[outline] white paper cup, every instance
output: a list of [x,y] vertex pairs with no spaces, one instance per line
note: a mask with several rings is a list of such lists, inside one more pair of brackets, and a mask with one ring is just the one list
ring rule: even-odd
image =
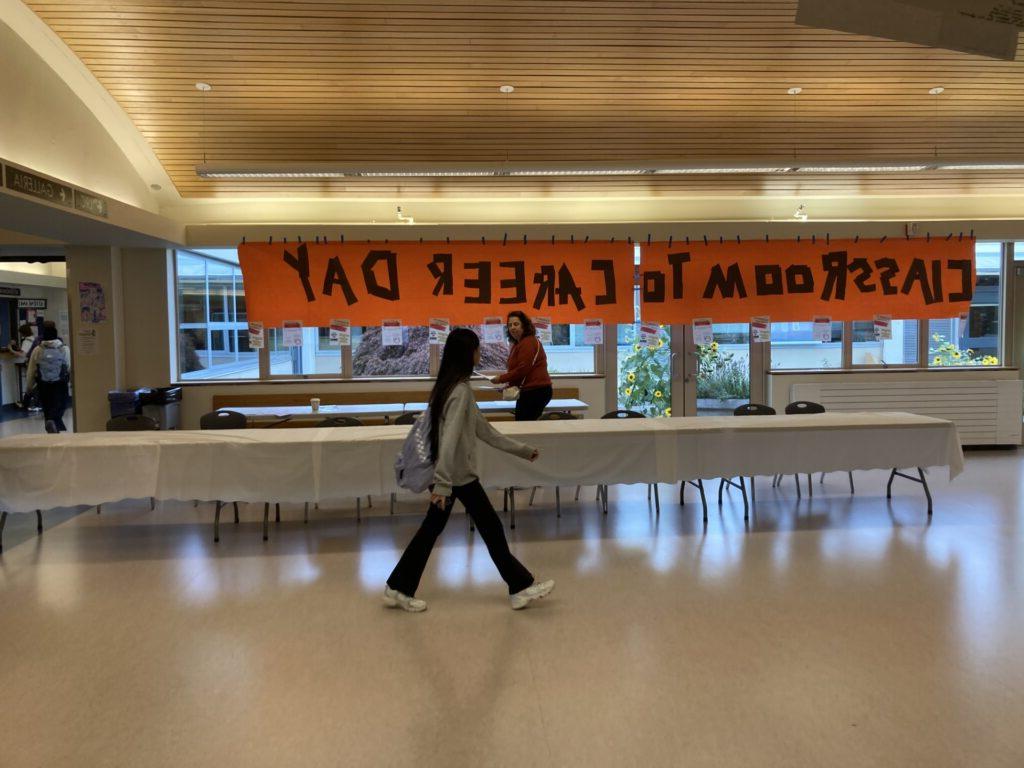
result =
[[320,407],[320,398],[311,398],[310,403],[312,411],[318,412]]

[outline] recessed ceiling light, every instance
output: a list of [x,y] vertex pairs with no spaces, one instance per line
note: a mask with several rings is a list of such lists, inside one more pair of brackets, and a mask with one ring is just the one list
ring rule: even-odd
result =
[[944,92],[945,88],[941,86],[930,88],[928,92],[931,95],[939,95]]
[[205,92],[211,91],[214,87],[210,84],[205,82],[195,82],[195,88],[200,91]]
[[154,183],[150,185],[150,189],[154,191],[160,191],[162,190],[162,186],[160,184]]
[[792,87],[787,90],[788,95],[799,95],[804,90],[800,87]]
[[515,91],[514,86],[508,84],[499,86],[499,92],[505,94],[509,94]]
[[863,166],[815,166],[799,167],[797,170],[804,173],[877,173],[923,171],[927,169],[928,165],[865,165]]

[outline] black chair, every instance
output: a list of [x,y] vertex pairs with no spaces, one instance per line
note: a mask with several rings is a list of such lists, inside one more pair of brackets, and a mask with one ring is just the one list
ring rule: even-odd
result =
[[[796,401],[787,405],[785,409],[785,414],[789,415],[806,414],[819,414],[826,413],[825,407],[818,403],[811,401]],[[848,476],[851,494],[854,494],[854,484],[852,471],[848,471]],[[807,477],[808,485],[808,492],[809,496],[813,496],[812,483],[812,477],[809,473]],[[796,482],[798,500],[801,496],[799,479],[798,475],[794,475]],[[825,473],[822,471],[819,483],[823,485]],[[781,484],[781,476],[776,476],[776,485]]]
[[[539,421],[578,420],[578,416],[568,412],[554,411],[544,413],[540,418]],[[560,519],[560,489],[556,484],[555,488],[556,496],[556,514]],[[538,486],[534,486],[531,493],[528,505],[532,506]],[[579,498],[580,486],[577,486],[576,495],[576,501]]]
[[[207,430],[244,429],[249,425],[246,415],[235,411],[225,410],[219,410],[203,414],[200,419],[200,430]],[[227,504],[217,499],[215,509],[214,532],[214,542],[219,543],[219,523],[221,510]],[[268,541],[269,513],[269,502],[265,502],[263,533],[263,541]],[[239,524],[239,516],[238,503],[234,500],[233,507],[235,524]],[[198,506],[198,500],[194,504]],[[279,504],[277,510],[279,516]]]
[[[332,428],[355,427],[361,427],[365,425],[361,420],[355,417],[341,415],[327,418],[319,422],[316,426],[318,428]],[[361,499],[356,496],[357,512],[357,522],[361,522]],[[309,503],[306,501],[304,512],[304,523],[308,523],[308,515]],[[368,495],[368,506],[372,508],[372,498]]]
[[[605,419],[623,419],[646,418],[644,414],[635,411],[627,410],[616,410],[607,413],[600,418]],[[660,515],[660,500],[658,486],[657,484],[648,484],[647,489],[647,494],[648,502],[650,502],[653,488],[656,513]],[[598,498],[602,503],[603,514],[607,514],[608,500],[608,485],[598,485]]]
[[[159,425],[153,418],[143,415],[135,415],[134,414],[115,417],[108,420],[105,427],[106,431],[154,431],[159,430]],[[151,511],[155,509],[155,497],[151,497]],[[97,505],[97,514],[101,513],[101,505]],[[39,523],[41,531],[41,517]]]
[[[749,502],[744,477],[739,475],[739,483],[730,478],[721,478],[718,493],[718,502],[720,507],[723,502],[723,491],[726,485],[739,488],[742,494],[744,505],[744,519],[748,520],[750,502],[756,501],[756,496],[753,476],[750,477],[751,492]],[[775,409],[766,405],[754,403],[747,403],[734,409],[733,416],[763,416],[776,415]]]

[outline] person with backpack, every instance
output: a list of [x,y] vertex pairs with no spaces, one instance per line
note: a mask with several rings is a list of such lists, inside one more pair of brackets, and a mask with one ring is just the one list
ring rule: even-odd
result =
[[48,321],[43,325],[42,340],[31,354],[29,360],[27,378],[30,386],[35,385],[44,414],[46,432],[51,433],[67,430],[62,418],[67,406],[70,359],[68,350],[59,338],[55,323]]
[[[540,451],[502,435],[484,418],[477,406],[469,381],[480,358],[479,337],[470,329],[458,328],[451,331],[445,344],[437,378],[429,399],[428,409],[414,426],[396,466],[402,484],[403,460],[426,454],[433,463],[430,505],[425,519],[404,552],[387,581],[384,596],[384,604],[411,612],[426,611],[427,603],[414,597],[434,544],[445,526],[455,501],[459,500],[469,513],[509,591],[511,607],[517,611],[550,593],[554,586],[554,580],[536,582],[532,574],[511,554],[502,524],[480,482],[476,468],[476,450],[478,438],[498,449],[532,462],[538,458]],[[421,441],[423,445],[409,446],[408,441]]]

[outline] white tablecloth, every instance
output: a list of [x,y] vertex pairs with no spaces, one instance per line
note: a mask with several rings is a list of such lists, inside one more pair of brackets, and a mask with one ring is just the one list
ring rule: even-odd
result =
[[[393,461],[409,428],[404,425],[323,429],[122,432],[19,436],[0,440],[0,510],[19,512],[138,498],[300,502],[342,499],[394,491]],[[793,416],[507,422],[494,425],[502,432],[541,449],[541,458],[533,464],[480,444],[480,476],[486,486],[644,483],[727,476],[845,470],[948,466],[951,479],[963,469],[963,455],[954,425],[949,421],[903,413],[841,413]]]

